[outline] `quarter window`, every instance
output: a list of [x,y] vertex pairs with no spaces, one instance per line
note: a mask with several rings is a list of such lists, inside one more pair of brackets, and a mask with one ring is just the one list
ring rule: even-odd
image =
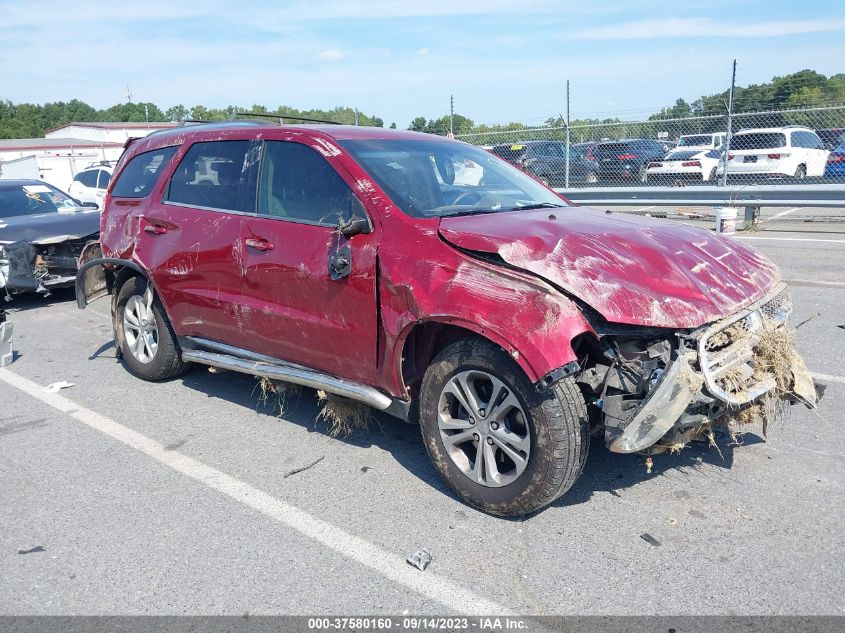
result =
[[301,222],[335,227],[341,219],[347,220],[353,216],[366,217],[358,198],[330,164],[314,149],[299,143],[283,141],[266,141],[260,179],[258,199],[258,213]]
[[176,145],[143,153],[133,157],[122,171],[112,190],[112,197],[143,198],[149,194],[162,171],[165,169],[176,150]]
[[111,178],[111,174],[104,170],[99,170],[99,174],[97,188],[102,189],[107,189]]
[[260,145],[256,145],[248,140],[198,142],[191,146],[175,170],[170,182],[166,197],[167,202],[190,206],[244,212],[255,212],[255,176]]

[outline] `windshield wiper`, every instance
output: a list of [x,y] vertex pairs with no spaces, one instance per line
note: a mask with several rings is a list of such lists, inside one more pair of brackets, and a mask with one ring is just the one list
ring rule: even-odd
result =
[[485,214],[498,213],[498,212],[507,210],[509,209],[466,209],[468,210],[463,210],[445,214],[439,217],[455,217],[472,215],[481,214]]
[[536,203],[523,205],[508,209],[512,211],[519,210],[528,210],[546,208],[561,208],[566,206],[566,205],[547,202],[540,202]]

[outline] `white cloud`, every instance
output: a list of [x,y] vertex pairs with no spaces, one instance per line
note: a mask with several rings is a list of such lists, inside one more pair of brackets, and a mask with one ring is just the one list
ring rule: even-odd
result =
[[739,22],[731,23],[697,18],[695,19],[656,19],[622,23],[611,26],[584,30],[574,34],[574,39],[605,40],[654,39],[661,38],[705,37],[713,38],[724,37],[778,37],[801,34],[845,31],[845,20],[814,20],[747,23]]
[[425,47],[421,48],[416,51],[416,55],[420,56],[424,56],[428,55],[430,51],[429,50],[429,49]]
[[344,54],[336,49],[328,49],[319,53],[318,58],[325,61],[338,61],[344,58]]

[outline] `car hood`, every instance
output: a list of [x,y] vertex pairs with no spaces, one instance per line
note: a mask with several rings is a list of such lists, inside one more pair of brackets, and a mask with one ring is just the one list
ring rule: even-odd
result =
[[22,241],[38,244],[52,244],[74,239],[79,239],[99,232],[100,222],[100,211],[93,210],[73,213],[62,213],[54,212],[36,215],[15,216],[8,218],[0,218],[0,243],[10,243]]
[[578,207],[535,211],[519,211],[441,219],[439,231],[442,238],[460,249],[498,255],[506,264],[535,274],[589,305],[610,322],[654,327],[695,328],[732,314],[764,297],[780,279],[779,270],[768,258],[735,240],[684,224],[616,213],[609,213]]

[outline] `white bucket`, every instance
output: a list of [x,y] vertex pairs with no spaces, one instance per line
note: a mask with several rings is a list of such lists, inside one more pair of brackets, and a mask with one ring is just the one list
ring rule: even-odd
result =
[[731,235],[736,233],[736,222],[738,213],[738,209],[734,207],[715,207],[716,229],[716,233]]

